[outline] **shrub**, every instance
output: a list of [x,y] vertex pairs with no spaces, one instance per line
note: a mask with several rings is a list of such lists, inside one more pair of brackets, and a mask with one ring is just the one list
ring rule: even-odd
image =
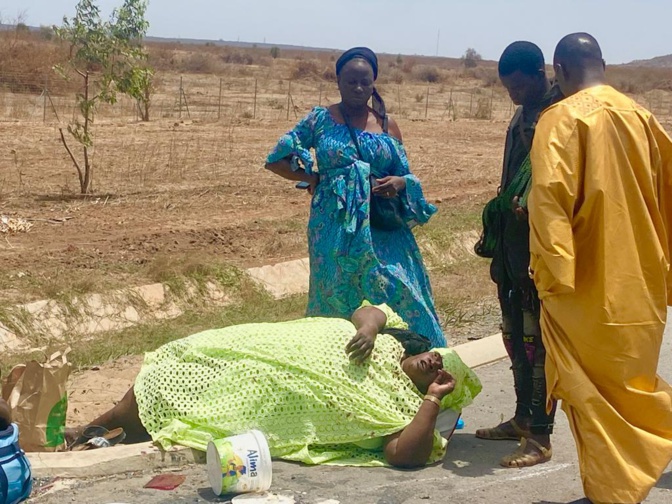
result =
[[478,119],[491,119],[492,115],[492,104],[490,98],[483,97],[478,99],[477,108],[476,113],[475,111],[474,117]]
[[480,77],[481,82],[483,83],[485,87],[491,87],[499,85],[500,81],[498,73],[495,68],[482,68],[483,71]]
[[283,100],[276,98],[269,98],[267,102],[269,107],[275,110],[283,110],[285,107],[284,100]]
[[254,57],[250,54],[246,52],[238,51],[231,51],[233,52],[228,52],[221,56],[222,61],[226,63],[235,64],[252,65],[254,62]]
[[195,73],[214,73],[216,69],[213,59],[210,54],[202,52],[195,52],[193,53],[189,53],[186,58],[182,62],[182,70],[186,72]]
[[54,35],[53,28],[49,26],[45,26],[44,25],[40,26],[40,37],[45,40],[49,41],[53,39]]
[[413,72],[414,77],[419,80],[424,82],[433,83],[438,83],[441,79],[441,75],[437,67],[433,66],[422,65],[415,68]]
[[292,80],[299,80],[304,79],[315,78],[319,73],[319,68],[317,64],[314,60],[305,60],[301,59],[296,61],[290,75]]
[[275,60],[269,56],[262,56],[256,59],[256,65],[265,67],[269,67],[272,66],[272,62]]
[[402,67],[402,71],[405,73],[410,74],[413,70],[414,67],[416,63],[414,59],[410,58],[403,63]]
[[270,49],[270,54],[273,59],[277,59],[279,57],[280,53],[280,49],[276,46],[275,46]]
[[389,79],[396,84],[401,85],[404,81],[404,74],[401,70],[397,69],[394,69],[389,75]]
[[322,78],[325,80],[332,82],[336,82],[337,80],[335,69],[330,66],[326,67],[322,73]]
[[468,48],[465,52],[465,54],[461,57],[463,64],[466,68],[475,68],[482,59],[481,55],[473,48]]
[[425,94],[423,93],[417,93],[415,96],[415,100],[417,103],[421,103],[425,98]]

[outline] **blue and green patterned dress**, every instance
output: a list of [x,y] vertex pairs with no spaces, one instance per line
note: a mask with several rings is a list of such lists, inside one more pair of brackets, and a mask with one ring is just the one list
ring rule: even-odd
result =
[[[411,174],[403,145],[390,135],[356,130],[364,160],[360,160],[346,125],[336,123],[328,109],[316,106],[292,131],[283,136],[266,161],[272,163],[293,154],[299,155],[308,173],[319,173],[320,181],[312,198],[308,232],[310,279],[307,316],[349,318],[365,298],[376,304],[386,303],[402,316],[412,330],[429,338],[434,347],[445,347],[446,343],[436,313],[430,284],[419,249],[411,229],[415,224],[425,224],[437,209],[425,200],[419,180]],[[408,227],[393,231],[384,231],[370,227],[369,216],[370,172],[379,178],[390,175],[406,178],[406,189],[401,194]],[[315,149],[317,168],[310,151]]]

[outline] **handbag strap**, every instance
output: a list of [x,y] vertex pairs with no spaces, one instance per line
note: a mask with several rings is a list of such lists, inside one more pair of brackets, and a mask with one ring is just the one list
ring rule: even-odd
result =
[[357,135],[353,128],[348,114],[342,102],[339,105],[339,109],[347,127],[349,131],[352,140],[356,148],[360,160],[364,160],[362,155],[360,146]]
[[[353,127],[349,116],[342,102],[338,106],[340,112],[345,122],[345,124],[348,128],[351,138],[357,150],[360,159],[363,160],[363,158],[360,146],[357,135]],[[383,121],[382,128],[384,133],[387,134],[389,121],[387,115],[383,116]]]

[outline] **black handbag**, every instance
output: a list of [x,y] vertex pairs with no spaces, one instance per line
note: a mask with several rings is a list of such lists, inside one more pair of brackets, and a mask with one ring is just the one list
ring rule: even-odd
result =
[[[392,231],[407,226],[404,216],[403,206],[401,198],[398,194],[391,198],[387,198],[376,195],[371,191],[370,194],[370,225],[374,228],[387,231]],[[357,136],[351,124],[347,113],[341,104],[339,108],[349,132],[352,140],[356,148],[360,160],[364,161],[361,151]],[[371,190],[378,185],[377,177],[371,174],[369,179]]]

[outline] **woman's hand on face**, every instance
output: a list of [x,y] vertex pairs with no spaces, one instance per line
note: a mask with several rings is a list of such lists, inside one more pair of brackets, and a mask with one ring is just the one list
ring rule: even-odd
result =
[[454,390],[456,383],[455,378],[445,370],[442,369],[438,371],[437,378],[429,385],[427,393],[441,399],[452,392]]
[[378,185],[372,189],[373,194],[386,198],[392,198],[402,191],[406,188],[406,180],[404,177],[394,176],[389,176],[379,179],[377,179]]
[[357,330],[357,332],[347,345],[345,350],[351,360],[358,364],[363,363],[371,354],[374,347],[377,334],[377,330],[364,327]]

